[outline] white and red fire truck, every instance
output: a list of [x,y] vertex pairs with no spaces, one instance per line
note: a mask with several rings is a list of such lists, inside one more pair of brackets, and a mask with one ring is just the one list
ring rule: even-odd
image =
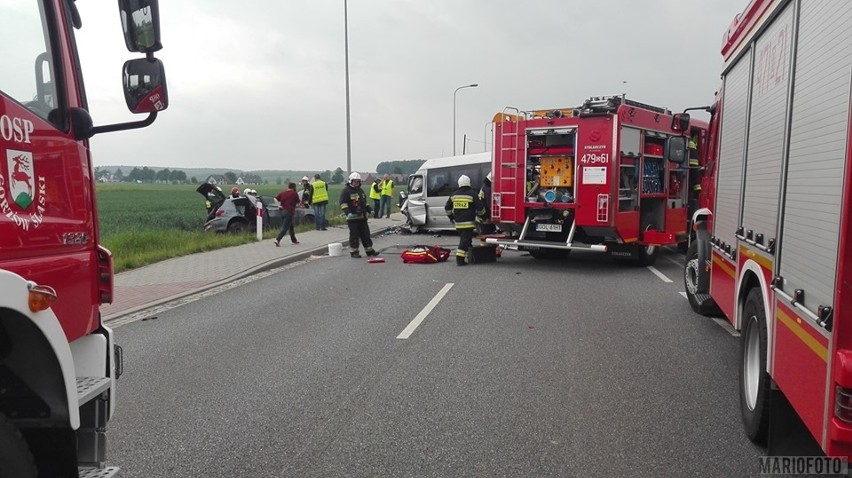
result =
[[723,36],[722,53],[724,59],[723,84],[711,108],[711,158],[716,170],[716,194],[713,206],[695,213],[696,240],[689,250],[684,276],[689,301],[696,311],[710,315],[717,306],[741,336],[740,397],[742,417],[748,436],[759,443],[768,440],[770,454],[801,455],[823,452],[835,456],[852,456],[852,330],[849,323],[852,304],[852,173],[850,166],[850,90],[852,86],[852,2],[826,1],[752,0]]
[[88,110],[74,30],[82,28],[82,20],[73,0],[13,0],[0,7],[2,66],[0,70],[0,177],[0,477],[64,476],[112,476],[118,468],[105,466],[105,428],[115,406],[115,382],[122,370],[122,356],[110,329],[102,324],[99,305],[113,301],[113,271],[111,254],[99,242],[93,170],[88,141],[95,134],[148,126],[168,104],[163,65],[152,53],[160,49],[158,0],[119,0],[116,33],[121,25],[128,50],[147,56],[125,62],[122,70],[125,99],[131,112],[149,114],[143,121],[95,126]]
[[573,249],[607,252],[616,257],[649,265],[654,261],[660,246],[684,243],[689,239],[688,216],[699,207],[701,178],[704,174],[702,157],[707,143],[707,123],[696,120],[679,131],[672,129],[672,113],[666,109],[631,101],[623,96],[592,97],[578,108],[526,111],[508,108],[494,117],[493,187],[491,208],[492,220],[508,237],[489,237],[487,243],[515,246],[537,258],[565,255]]

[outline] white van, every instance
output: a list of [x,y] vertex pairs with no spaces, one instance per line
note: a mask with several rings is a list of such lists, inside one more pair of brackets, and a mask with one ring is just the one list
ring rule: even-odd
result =
[[458,188],[458,180],[461,175],[467,175],[471,180],[471,187],[478,192],[485,178],[491,169],[491,152],[486,152],[426,160],[416,173],[409,176],[408,193],[400,211],[408,218],[408,225],[413,232],[421,229],[432,230],[454,230],[454,226],[450,221],[444,209],[449,196]]

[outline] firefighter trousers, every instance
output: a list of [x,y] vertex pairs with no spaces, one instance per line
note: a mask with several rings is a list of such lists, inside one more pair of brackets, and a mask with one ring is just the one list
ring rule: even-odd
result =
[[463,260],[472,245],[472,240],[475,233],[474,228],[461,228],[457,230],[459,237],[459,244],[458,248],[456,252],[456,258]]
[[373,243],[370,236],[370,232],[367,220],[365,219],[360,219],[358,220],[352,220],[347,223],[350,233],[349,241],[351,254],[357,254],[359,250],[359,243],[363,243],[366,252],[371,252]]

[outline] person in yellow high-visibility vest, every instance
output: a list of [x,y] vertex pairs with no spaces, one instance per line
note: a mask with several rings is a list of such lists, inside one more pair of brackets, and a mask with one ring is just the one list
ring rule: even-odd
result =
[[372,184],[369,188],[369,197],[373,202],[373,218],[379,218],[380,212],[380,206],[382,187],[381,181],[382,182],[381,178],[376,178]]
[[389,175],[385,173],[381,187],[381,199],[379,217],[383,215],[388,218],[389,218],[391,212],[393,192],[393,182]]
[[312,202],[316,227],[316,230],[327,230],[326,210],[329,198],[327,186],[325,182],[321,180],[320,174],[314,174],[314,181],[312,184],[313,189]]

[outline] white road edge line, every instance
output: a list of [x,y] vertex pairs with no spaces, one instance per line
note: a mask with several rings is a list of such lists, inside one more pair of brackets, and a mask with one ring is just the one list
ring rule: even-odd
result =
[[668,283],[672,283],[673,281],[666,276],[661,272],[659,270],[652,266],[647,266],[647,269],[651,271],[653,273],[664,282]]
[[454,285],[454,283],[446,283],[445,285],[432,299],[418,314],[396,338],[399,339],[408,339],[428,315],[431,312]]
[[[741,334],[732,327],[730,323],[726,320],[721,318],[716,318],[712,318],[712,320],[724,330],[732,336],[735,337],[739,337]],[[683,291],[678,292],[686,299],[688,299],[687,292]]]

